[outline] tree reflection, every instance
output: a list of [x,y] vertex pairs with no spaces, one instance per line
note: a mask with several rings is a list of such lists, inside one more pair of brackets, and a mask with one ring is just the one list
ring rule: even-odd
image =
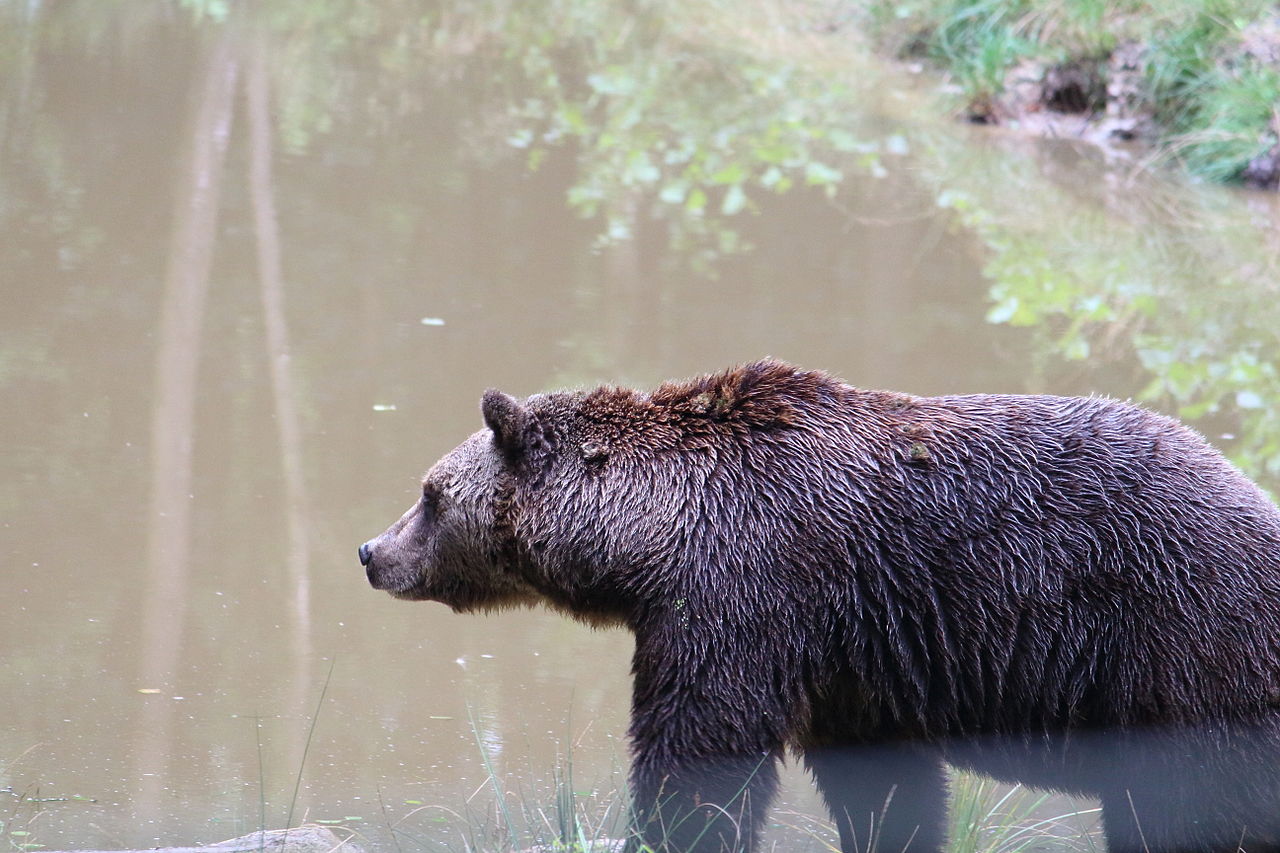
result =
[[[224,164],[232,126],[234,98],[240,63],[232,37],[225,31],[214,45],[193,90],[189,140],[175,183],[172,227],[159,328],[151,435],[151,489],[147,580],[142,593],[141,616],[142,644],[140,682],[147,689],[171,689],[180,659],[189,605],[189,577],[192,569],[191,522],[193,491],[192,460],[201,340],[220,205]],[[156,812],[168,769],[173,707],[164,697],[147,702],[135,757],[143,783],[139,798],[145,814]]]
[[296,658],[295,697],[300,700],[305,694],[312,656],[309,550],[309,507],[304,470],[301,420],[291,369],[291,350],[285,312],[285,296],[272,164],[274,146],[270,115],[269,46],[264,32],[258,31],[250,44],[246,84],[249,154],[248,178],[256,235],[257,259],[269,369],[284,482],[287,541],[287,581],[291,591]]
[[[290,365],[291,352],[285,310],[281,253],[272,174],[273,153],[266,43],[261,35],[247,41],[231,28],[222,30],[208,57],[193,96],[192,115],[184,161],[175,184],[173,225],[160,319],[153,412],[151,514],[148,557],[149,577],[143,592],[141,685],[172,691],[177,678],[191,604],[193,464],[199,382],[198,375],[222,195],[227,150],[231,140],[237,81],[244,79],[249,151],[247,182],[252,203],[266,348],[285,493],[286,559],[294,650],[294,706],[300,706],[310,687],[312,654],[308,514],[302,450],[302,431]],[[139,799],[143,814],[160,814],[159,802],[172,754],[173,704],[158,699],[147,704],[136,754],[143,784]],[[292,764],[298,765],[303,749],[300,731],[294,733]]]

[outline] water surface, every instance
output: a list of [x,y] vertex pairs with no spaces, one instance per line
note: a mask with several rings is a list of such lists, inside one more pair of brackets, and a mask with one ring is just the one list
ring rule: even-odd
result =
[[[769,355],[832,371],[856,384],[928,394],[976,391],[1142,394],[1150,405],[1189,417],[1265,483],[1280,456],[1271,392],[1276,381],[1276,207],[1271,198],[1177,184],[1061,146],[1034,146],[933,121],[919,96],[831,74],[828,61],[850,46],[816,39],[807,20],[782,20],[790,39],[735,45],[694,13],[559,3],[549,17],[489,5],[334,2],[278,5],[254,20],[229,17],[221,3],[0,4],[0,555],[0,697],[0,813],[10,840],[55,846],[136,846],[213,841],[291,820],[341,820],[381,845],[392,839],[462,849],[466,808],[497,821],[486,760],[507,791],[537,803],[571,754],[576,789],[607,794],[623,779],[630,637],[536,611],[460,617],[440,605],[399,603],[367,587],[354,550],[413,501],[422,470],[479,426],[479,394],[491,386],[517,394],[604,382],[647,385]],[[800,774],[790,774],[782,810],[819,811]],[[819,842],[781,827],[790,850]]]

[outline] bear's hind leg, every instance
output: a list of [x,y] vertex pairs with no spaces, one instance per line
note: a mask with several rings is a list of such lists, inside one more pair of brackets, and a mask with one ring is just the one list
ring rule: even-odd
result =
[[945,772],[940,757],[918,748],[877,746],[873,747],[843,746],[806,751],[805,760],[838,828],[842,853],[939,853],[944,848],[947,789]]
[[1249,798],[1243,793],[1219,799],[1210,792],[1181,790],[1175,782],[1152,779],[1152,784],[1116,791],[1104,792],[1101,798],[1103,827],[1109,853],[1236,853],[1241,850],[1251,853],[1280,853],[1273,809],[1254,810],[1254,815],[1242,814],[1241,804]]

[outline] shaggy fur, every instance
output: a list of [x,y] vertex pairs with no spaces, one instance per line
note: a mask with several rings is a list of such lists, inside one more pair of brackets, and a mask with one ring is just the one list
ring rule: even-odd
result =
[[631,727],[635,840],[658,850],[752,849],[776,786],[776,761],[788,748],[802,754],[836,821],[843,853],[933,853],[944,848],[945,762],[1011,781],[1100,797],[1110,853],[1280,850],[1280,514],[1266,497],[1196,434],[1171,420],[1118,401],[1041,396],[920,397],[858,390],[825,375],[767,360],[714,376],[663,385],[649,394],[615,388],[537,395],[521,402],[491,390],[482,401],[486,427],[430,469],[421,502],[361,552],[371,584],[401,597],[442,601],[460,610],[543,602],[589,622],[624,624],[636,637]]

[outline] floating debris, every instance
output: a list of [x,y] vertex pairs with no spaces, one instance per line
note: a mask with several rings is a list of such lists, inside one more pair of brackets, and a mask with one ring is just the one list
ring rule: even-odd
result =
[[396,411],[398,407],[394,404],[374,404],[372,407],[373,411],[378,412]]
[[420,321],[421,324],[427,326],[445,326],[445,319],[437,317],[423,317]]

